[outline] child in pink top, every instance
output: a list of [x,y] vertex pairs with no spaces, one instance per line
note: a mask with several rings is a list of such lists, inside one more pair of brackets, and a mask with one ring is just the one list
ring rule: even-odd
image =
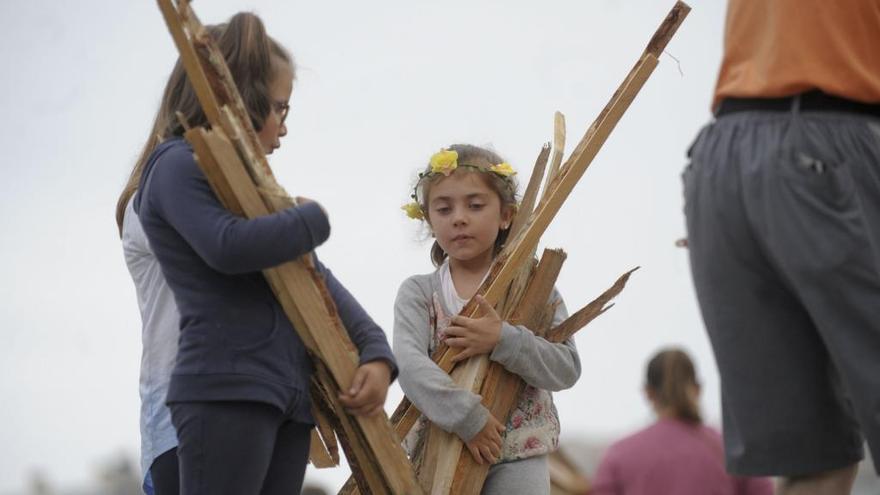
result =
[[593,483],[592,495],[772,495],[773,485],[769,478],[734,478],[725,472],[722,438],[717,431],[702,424],[698,403],[700,390],[693,363],[686,353],[676,348],[662,351],[653,357],[648,365],[645,392],[659,420],[644,429],[615,443],[606,451]]

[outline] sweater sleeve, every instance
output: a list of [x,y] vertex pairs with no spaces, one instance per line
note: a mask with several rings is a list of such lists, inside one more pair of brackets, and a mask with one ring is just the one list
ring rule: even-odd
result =
[[236,274],[263,270],[294,259],[314,249],[328,238],[330,229],[328,219],[317,203],[309,203],[257,218],[249,219],[237,216],[228,211],[219,201],[196,163],[188,146],[180,146],[168,150],[153,166],[148,191],[159,215],[180,234],[199,256],[212,268],[224,274]]
[[394,318],[393,349],[400,368],[399,382],[408,399],[432,422],[444,430],[455,433],[466,442],[470,440],[485,426],[490,412],[481,404],[479,395],[458,387],[449,375],[436,365],[428,354],[431,340],[431,327],[428,307],[431,298],[413,277],[405,281],[399,289],[395,303]]
[[331,271],[315,258],[316,268],[323,276],[328,289],[336,305],[339,316],[352,341],[358,350],[360,364],[378,360],[385,360],[391,368],[391,377],[392,381],[398,376],[398,368],[384,331],[376,324],[350,292],[341,284]]
[[[580,376],[581,368],[579,357],[573,339],[569,339],[561,343],[552,343],[541,337],[536,336],[533,332],[524,326],[515,326],[503,321],[500,340],[490,355],[490,359],[499,363],[509,371],[521,377],[527,383],[536,388],[551,391],[558,391],[572,387]],[[551,300],[558,303],[552,325],[554,327],[566,319],[568,314],[559,292],[554,289]]]

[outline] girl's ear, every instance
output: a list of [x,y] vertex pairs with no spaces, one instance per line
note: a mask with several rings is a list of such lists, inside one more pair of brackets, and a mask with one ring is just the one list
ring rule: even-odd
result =
[[511,226],[513,218],[515,214],[515,207],[509,206],[502,209],[501,220],[501,230],[507,230]]

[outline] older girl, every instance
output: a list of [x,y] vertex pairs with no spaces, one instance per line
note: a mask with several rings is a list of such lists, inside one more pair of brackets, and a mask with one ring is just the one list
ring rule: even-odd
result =
[[[179,61],[170,78],[149,140],[134,170],[129,188],[139,190],[132,204],[179,309],[180,344],[166,399],[179,442],[180,491],[185,494],[298,494],[306,465],[312,420],[308,388],[313,363],[260,271],[309,253],[329,237],[329,222],[323,209],[315,202],[301,201],[299,206],[256,219],[239,218],[223,208],[198,167],[175,114],[180,111],[191,126],[206,126],[207,121]],[[295,71],[291,55],[266,34],[261,20],[252,14],[237,14],[224,26],[217,42],[236,82],[265,153],[271,154],[287,131],[285,124]],[[341,400],[355,414],[371,414],[381,409],[395,364],[383,332],[329,271],[318,263],[345,326],[360,352],[361,365]]]
[[703,424],[698,404],[700,389],[693,363],[688,355],[680,349],[672,348],[660,351],[649,361],[646,373],[645,393],[658,419],[654,424],[612,445],[606,452],[596,475],[591,493],[597,495],[771,495],[773,491],[771,480],[764,478],[735,478],[725,472],[722,441],[719,433]]

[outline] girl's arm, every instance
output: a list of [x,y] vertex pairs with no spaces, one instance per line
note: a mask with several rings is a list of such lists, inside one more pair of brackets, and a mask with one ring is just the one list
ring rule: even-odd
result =
[[[551,391],[558,391],[572,387],[580,376],[581,368],[578,354],[573,339],[560,343],[552,343],[543,338],[535,336],[533,332],[524,326],[515,326],[503,321],[500,339],[489,356],[491,360],[498,362],[511,372],[522,377],[525,382],[536,388]],[[559,292],[554,289],[550,300],[558,303],[551,328],[559,324],[567,318],[568,314]]]
[[398,373],[398,368],[384,331],[376,324],[359,303],[343,285],[335,277],[331,271],[315,258],[316,268],[324,277],[328,290],[336,305],[339,316],[346,330],[359,352],[359,364],[362,365],[368,362],[379,360],[387,362],[391,371],[392,382]]
[[248,273],[272,267],[291,260],[311,251],[328,238],[330,229],[328,219],[317,203],[309,203],[254,219],[248,219],[234,215],[220,203],[194,160],[190,146],[173,146],[162,154],[149,172],[147,191],[159,215],[174,228],[210,267],[224,274]]
[[408,399],[432,422],[444,430],[455,433],[467,443],[484,428],[490,412],[480,403],[480,396],[457,386],[448,374],[438,367],[428,355],[432,335],[428,306],[432,300],[430,289],[421,288],[414,277],[404,281],[399,290],[395,301],[393,347],[400,369],[399,382]]

